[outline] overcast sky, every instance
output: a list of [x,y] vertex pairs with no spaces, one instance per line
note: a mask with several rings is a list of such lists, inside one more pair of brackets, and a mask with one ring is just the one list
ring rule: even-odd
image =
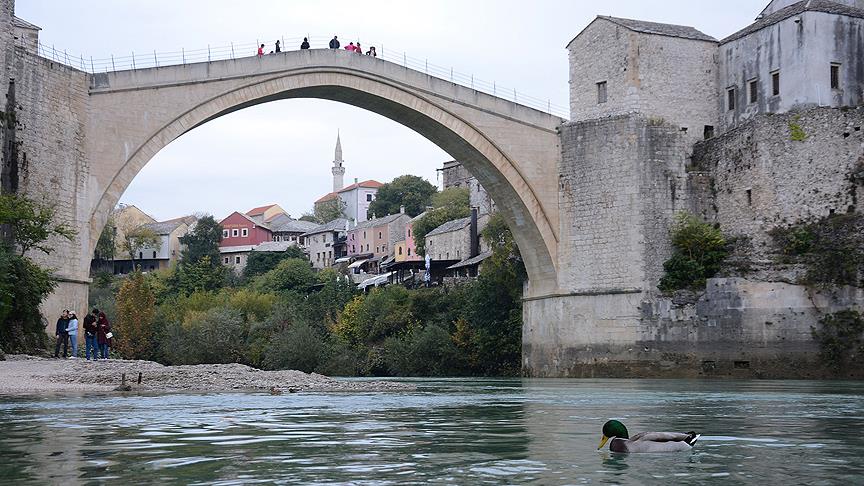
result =
[[[343,42],[356,40],[421,59],[504,86],[564,107],[568,105],[568,72],[565,45],[598,14],[692,26],[719,39],[751,23],[768,0],[735,0],[720,2],[655,0],[559,1],[525,0],[471,1],[327,1],[123,0],[99,1],[17,0],[16,15],[41,27],[40,41],[85,58],[197,49],[234,43],[251,44],[260,39],[270,50],[275,39],[310,35],[314,38],[327,38],[337,33]],[[331,190],[332,178],[330,172],[337,130],[341,131],[346,170],[346,184],[357,178],[386,182],[401,174],[416,174],[440,186],[435,169],[450,157],[426,139],[393,121],[348,105],[312,99],[279,101],[248,108],[210,122],[180,137],[155,156],[132,183],[120,201],[135,205],[159,220],[205,211],[218,217],[270,203],[278,203],[295,217],[310,209],[314,200]]]

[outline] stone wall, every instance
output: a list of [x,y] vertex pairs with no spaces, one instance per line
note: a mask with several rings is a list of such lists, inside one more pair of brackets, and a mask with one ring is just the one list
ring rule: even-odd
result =
[[15,63],[11,67],[10,76],[16,80],[16,100],[19,107],[17,114],[20,123],[17,136],[21,144],[19,152],[19,191],[38,201],[43,201],[55,206],[58,219],[68,223],[80,233],[73,242],[54,238],[50,243],[55,249],[49,256],[34,250],[30,255],[37,263],[53,269],[60,280],[59,288],[43,303],[43,315],[55,316],[64,308],[84,310],[87,304],[87,284],[90,259],[88,228],[92,203],[87,197],[90,171],[84,148],[89,99],[87,74],[63,65],[38,57],[20,47],[15,47]]
[[[799,222],[812,221],[831,214],[862,210],[864,204],[862,182],[852,175],[864,167],[864,108],[848,109],[817,108],[795,113],[759,115],[746,124],[713,139],[696,145],[692,159],[689,187],[694,191],[690,199],[691,211],[719,224],[720,229],[730,236],[745,236],[751,240],[753,258],[766,258],[771,251],[769,230]],[[804,140],[793,140],[792,129],[800,127]]]
[[[525,302],[526,326],[523,331],[523,370],[531,376],[598,377],[720,377],[747,378],[815,378],[833,376],[817,361],[818,346],[812,338],[811,327],[816,326],[821,314],[849,308],[864,310],[864,290],[846,287],[830,293],[810,292],[804,287],[782,283],[754,282],[740,278],[708,279],[705,293],[694,303],[680,304],[664,298],[657,299],[634,293],[610,293],[595,295],[571,295]],[[864,378],[864,368],[844,370],[844,377]],[[528,322],[549,323],[542,327]]]
[[[687,129],[688,138],[694,141],[703,138],[704,126],[717,126],[717,43],[713,42],[639,33],[620,26],[606,19],[598,18],[568,45],[570,65],[570,92],[571,120],[577,121],[636,112],[652,117],[664,119],[668,122]],[[597,83],[606,81],[607,102],[598,104]]]
[[686,140],[676,126],[635,115],[605,118],[568,124],[562,127],[562,162],[559,172],[560,244],[559,288],[573,292],[614,291],[653,288],[659,279],[662,263],[669,255],[668,232],[675,210],[683,207],[685,179],[684,169]]

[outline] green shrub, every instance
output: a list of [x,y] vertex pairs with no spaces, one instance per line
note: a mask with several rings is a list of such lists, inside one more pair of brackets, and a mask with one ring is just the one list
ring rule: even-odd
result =
[[671,241],[673,249],[673,255],[664,264],[664,275],[660,280],[659,289],[665,292],[682,289],[696,289],[704,287],[706,279],[712,277],[719,271],[724,260],[729,252],[726,240],[720,230],[700,220],[692,215],[680,213],[671,232]]
[[298,323],[273,336],[266,350],[263,360],[266,369],[292,369],[307,372],[313,372],[323,360],[324,342],[322,336],[308,324]]
[[285,252],[251,252],[243,271],[243,278],[248,281],[257,276],[262,275],[274,269],[282,261],[290,258],[301,259],[305,259],[306,257],[302,250],[298,247],[294,246],[290,246]]
[[260,292],[271,292],[304,291],[310,286],[315,283],[315,274],[308,261],[302,259],[290,258],[280,262],[274,269],[266,273],[255,278],[251,286]]
[[362,344],[352,344],[331,334],[328,339],[325,345],[321,361],[316,371],[329,376],[361,376],[361,365],[368,353],[368,349]]
[[389,374],[395,376],[448,376],[456,375],[461,367],[459,352],[447,330],[437,325],[432,325],[421,328],[412,328],[403,335],[390,337],[384,342],[384,361]]
[[820,349],[820,360],[829,368],[836,372],[840,372],[847,366],[858,366],[860,360],[864,355],[864,340],[861,339],[864,332],[864,317],[860,312],[853,310],[843,310],[825,316],[819,321],[820,329],[812,328],[812,336],[818,342]]
[[55,287],[56,283],[50,272],[37,266],[25,257],[15,254],[0,244],[0,342],[6,352],[15,353],[34,352],[45,348],[48,338],[45,330],[47,325],[52,325],[57,316],[50,316],[51,322],[43,321],[39,306]]
[[234,309],[219,307],[189,317],[184,325],[174,321],[163,330],[164,335],[160,340],[163,344],[165,359],[172,364],[228,363],[235,362],[243,362],[246,354],[246,342],[247,326],[240,312]]
[[151,354],[152,325],[155,312],[155,297],[147,280],[139,270],[131,273],[123,282],[117,295],[117,313],[112,331],[116,336],[112,341],[112,348],[116,349],[119,354],[128,359],[148,359]]
[[810,223],[801,223],[785,228],[775,228],[769,232],[783,257],[795,262],[803,263],[806,267],[807,271],[802,283],[812,285],[846,285],[859,286],[864,285],[864,231],[864,217],[859,212],[839,215],[832,215]]

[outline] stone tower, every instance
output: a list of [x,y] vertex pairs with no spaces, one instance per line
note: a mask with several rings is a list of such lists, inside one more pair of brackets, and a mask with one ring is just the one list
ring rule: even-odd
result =
[[342,152],[340,136],[337,131],[337,139],[335,151],[335,156],[332,169],[333,179],[333,192],[337,192],[344,187],[343,178],[345,171],[343,164]]

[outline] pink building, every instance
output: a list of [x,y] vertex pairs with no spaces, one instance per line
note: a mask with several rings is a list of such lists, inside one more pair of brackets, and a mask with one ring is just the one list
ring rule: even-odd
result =
[[389,255],[393,255],[395,251],[395,246],[397,242],[403,239],[405,232],[405,227],[410,218],[404,213],[397,214],[362,222],[348,232],[348,237],[346,243],[349,256],[372,254],[372,257],[380,259]]

